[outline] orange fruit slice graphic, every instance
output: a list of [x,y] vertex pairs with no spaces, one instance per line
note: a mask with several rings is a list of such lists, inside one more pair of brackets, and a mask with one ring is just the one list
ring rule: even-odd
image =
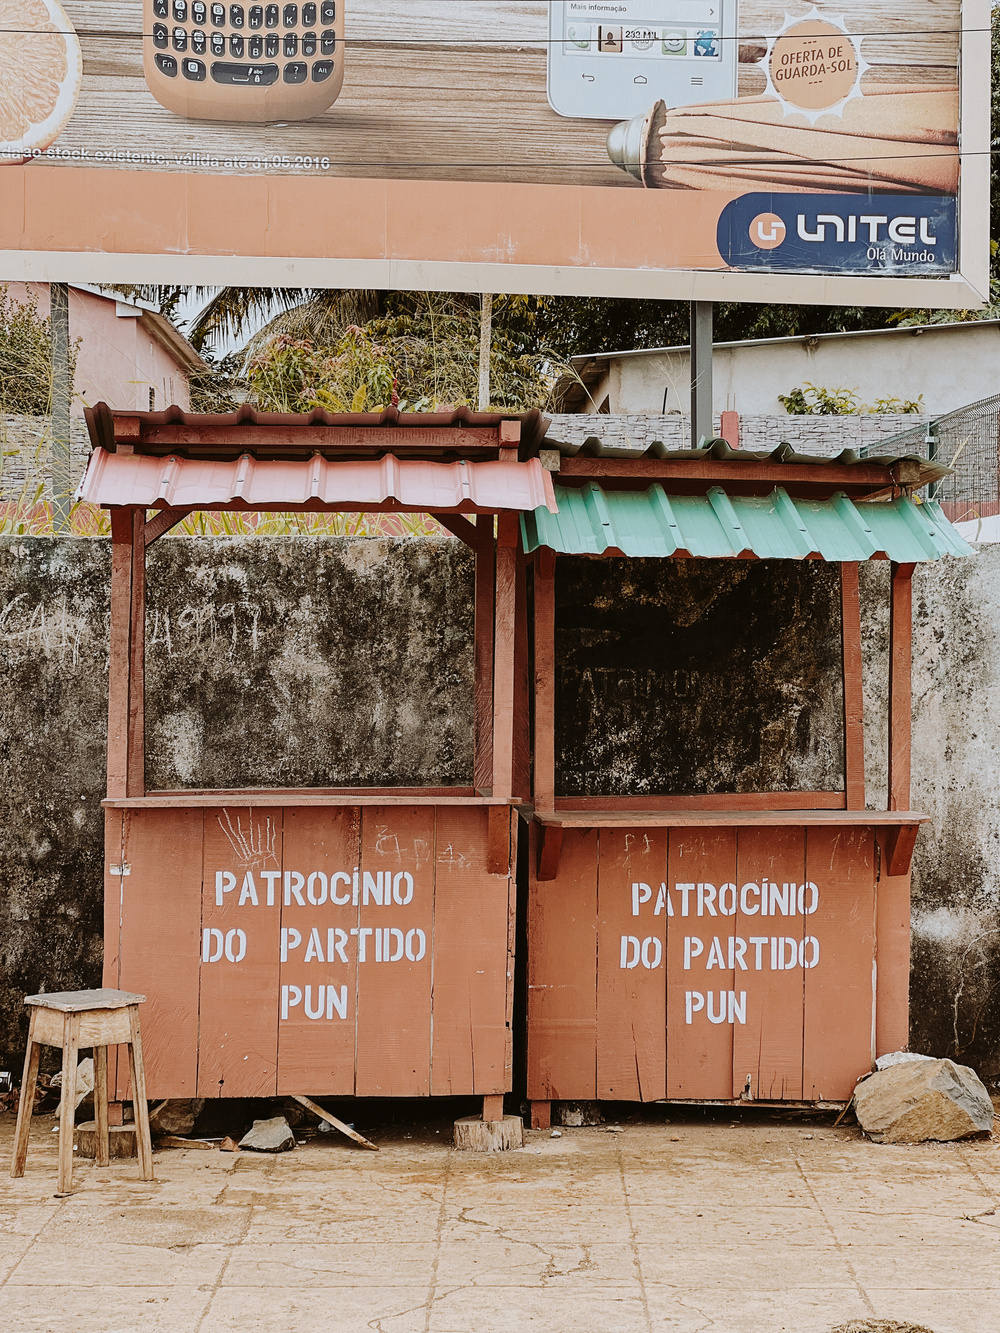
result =
[[0,165],[23,162],[34,152],[48,147],[59,136],[71,116],[79,94],[82,78],[82,55],[80,43],[69,17],[56,0],[0,0]]

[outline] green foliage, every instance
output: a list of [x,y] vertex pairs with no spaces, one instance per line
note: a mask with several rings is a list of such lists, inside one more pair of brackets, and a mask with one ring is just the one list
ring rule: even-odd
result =
[[922,394],[915,400],[903,400],[893,397],[878,398],[873,405],[860,402],[856,389],[839,388],[832,391],[805,381],[804,386],[793,389],[786,395],[777,395],[789,415],[817,415],[822,416],[868,414],[916,414],[921,412],[923,403]]
[[[0,413],[16,415],[46,416],[51,408],[52,374],[50,320],[39,316],[36,299],[30,295],[25,302],[17,302],[10,296],[7,286],[0,286]],[[79,340],[70,347],[71,384],[74,375],[79,344]]]
[[387,350],[362,329],[351,326],[333,347],[321,348],[308,339],[296,339],[285,333],[279,334],[263,346],[247,367],[246,376],[253,401],[260,408],[267,411],[302,413],[320,407],[332,412],[381,411],[393,401],[394,377]]

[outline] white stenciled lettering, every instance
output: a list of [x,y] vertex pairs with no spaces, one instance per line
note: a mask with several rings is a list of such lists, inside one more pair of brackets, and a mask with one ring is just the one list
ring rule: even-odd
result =
[[715,906],[716,890],[715,886],[709,883],[697,883],[697,913],[699,917],[705,914],[716,916],[717,912]]
[[216,871],[216,906],[223,906],[224,894],[231,892],[236,888],[236,876],[230,871]]
[[714,967],[724,970],[726,965],[724,960],[722,943],[718,936],[714,936],[710,948],[708,958],[706,962],[706,970],[710,970]]
[[244,876],[241,892],[238,905],[242,907],[246,901],[250,901],[254,907],[259,905],[259,903],[253,871],[247,871]]
[[685,991],[685,1022],[691,1025],[695,1015],[704,1012],[709,1021],[714,1025],[739,1023],[746,1024],[746,992],[722,991],[712,992]]
[[323,962],[327,961],[324,957],[322,943],[319,931],[316,927],[311,928],[304,958],[304,962],[318,961]]
[[307,882],[306,895],[310,904],[317,906],[323,905],[327,901],[328,886],[326,873],[319,871],[313,871],[309,876]]
[[812,915],[818,909],[819,891],[815,883],[807,882],[798,888],[797,895],[797,903],[799,915]]
[[661,883],[657,895],[654,911],[654,917],[664,913],[669,917],[674,917],[673,907],[667,892],[667,887],[665,883]]
[[663,952],[662,942],[657,936],[646,937],[642,942],[640,954],[642,964],[646,969],[653,970],[659,967],[662,960]]
[[820,947],[819,940],[815,937],[807,936],[800,943],[798,947],[798,960],[801,967],[809,969],[814,967],[818,964],[820,956]]
[[373,928],[351,928],[350,935],[358,937],[358,960],[361,964],[367,961],[366,953],[368,937],[373,934]]
[[718,904],[720,913],[725,916],[734,916],[737,909],[737,886],[733,883],[726,883],[720,886],[718,894]]
[[407,905],[412,901],[414,887],[412,875],[408,872],[398,872],[393,879],[393,901],[397,904],[403,906]]
[[275,882],[280,879],[281,871],[260,871],[261,878],[265,880],[267,884],[266,904],[272,907],[275,903]]
[[696,883],[677,883],[675,886],[675,891],[680,893],[682,898],[681,915],[685,917],[689,915],[689,896],[696,891]]
[[694,1014],[704,1009],[705,1001],[704,995],[700,992],[690,991],[685,991],[685,1003],[686,1023],[691,1025]]
[[640,956],[641,946],[638,937],[624,934],[621,939],[620,968],[630,970],[638,966]]
[[369,906],[372,901],[379,906],[383,906],[383,876],[381,872],[374,876],[366,870],[363,874],[362,887],[362,906]]
[[651,887],[647,884],[639,882],[633,882],[631,886],[632,896],[632,912],[633,916],[638,916],[640,906],[651,900],[652,895]]
[[214,963],[219,961],[223,955],[224,947],[224,941],[223,932],[216,928],[204,928],[203,933],[203,944],[202,961],[206,963]]
[[305,884],[304,876],[299,871],[284,871],[284,905],[289,906],[293,897],[299,906],[305,906],[302,890]]
[[237,963],[243,960],[246,953],[247,940],[244,931],[240,929],[232,929],[227,932],[225,939],[225,956],[231,962]]
[[327,932],[327,961],[334,962],[334,953],[345,964],[349,962],[346,950],[348,936],[346,930],[339,928],[329,928]]
[[350,893],[339,895],[336,890],[338,885],[342,883],[349,886],[351,882],[351,875],[345,872],[336,872],[330,875],[329,888],[330,901],[339,906],[348,905],[351,901]]
[[301,934],[297,929],[289,927],[283,927],[281,930],[280,941],[280,961],[284,962],[288,960],[289,951],[296,949],[301,945]]
[[287,1022],[290,1010],[300,1004],[302,999],[302,994],[301,989],[293,985],[283,985],[281,989],[281,1018]]
[[405,952],[408,960],[414,962],[422,961],[426,951],[426,936],[422,929],[415,928],[408,931],[405,940]]
[[[755,883],[745,883],[740,890],[740,910],[743,915],[756,915],[760,910],[760,903],[761,891],[759,886]],[[757,901],[751,906],[750,900],[752,896],[756,896]]]
[[690,970],[692,959],[696,958],[702,955],[704,951],[704,942],[698,937],[689,937],[684,938],[684,970]]

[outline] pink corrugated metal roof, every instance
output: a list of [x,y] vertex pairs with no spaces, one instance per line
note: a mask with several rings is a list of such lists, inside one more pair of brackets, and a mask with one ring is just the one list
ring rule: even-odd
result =
[[465,509],[530,511],[542,506],[557,512],[551,476],[535,458],[525,462],[484,461],[443,464],[417,460],[400,460],[391,454],[374,460],[329,461],[319,456],[299,461],[258,461],[247,455],[229,462],[106,452],[94,449],[76,498],[98,505],[210,509],[235,503],[251,508],[292,508],[309,504],[353,511],[394,501],[401,507],[419,512]]

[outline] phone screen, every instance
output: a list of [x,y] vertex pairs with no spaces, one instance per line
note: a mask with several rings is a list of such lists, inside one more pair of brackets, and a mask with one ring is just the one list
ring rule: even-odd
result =
[[737,60],[737,0],[555,0],[551,7],[549,54],[549,100],[554,109],[565,116],[618,119],[639,114],[661,97],[670,107],[735,96]]

